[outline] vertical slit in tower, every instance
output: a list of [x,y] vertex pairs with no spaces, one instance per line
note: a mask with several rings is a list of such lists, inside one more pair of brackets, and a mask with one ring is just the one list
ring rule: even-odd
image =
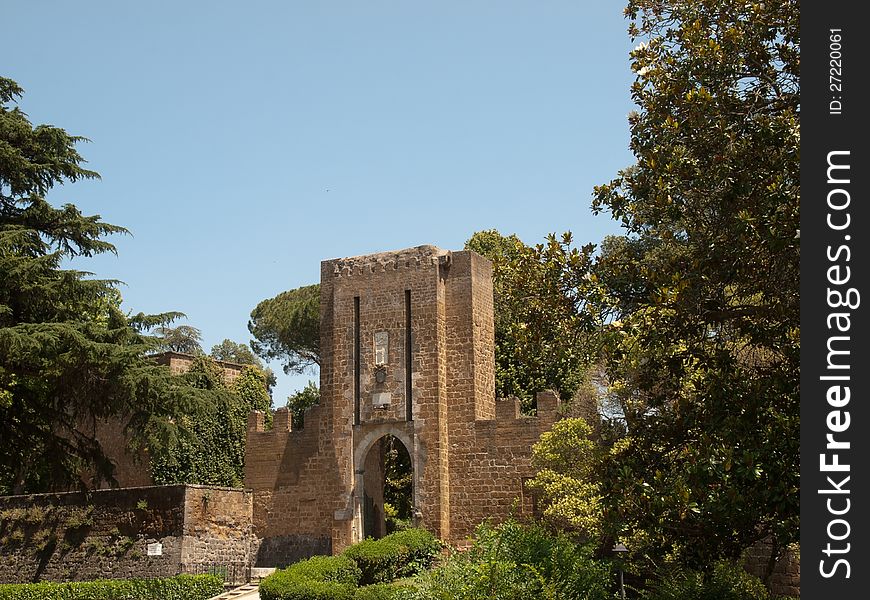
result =
[[361,379],[360,332],[360,297],[354,297],[354,321],[353,326],[354,330],[353,337],[354,391],[354,425],[360,424],[361,387],[360,384]]
[[405,290],[405,395],[406,421],[413,421],[412,410],[412,339],[411,298],[411,290]]

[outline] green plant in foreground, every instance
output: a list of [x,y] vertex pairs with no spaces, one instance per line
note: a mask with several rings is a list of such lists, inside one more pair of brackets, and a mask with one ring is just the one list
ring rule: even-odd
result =
[[361,571],[354,561],[347,557],[341,556],[320,556],[296,563],[285,569],[277,571],[260,582],[259,594],[262,600],[301,600],[305,599],[326,600],[350,600],[361,577]]
[[58,583],[45,582],[29,584],[0,584],[0,600],[195,600],[205,600],[223,592],[223,585],[220,579],[211,575],[180,575],[175,577],[156,579],[101,580],[82,582]]
[[420,576],[416,581],[416,589],[401,596],[410,600],[439,600],[443,598],[454,600],[475,600],[479,598],[533,599],[544,598],[602,600],[611,598],[612,570],[606,562],[593,559],[589,548],[579,545],[563,534],[555,534],[538,525],[528,525],[510,521],[497,526],[484,523],[477,528],[472,548],[465,552],[454,554],[439,567]]
[[667,570],[660,574],[658,581],[642,594],[643,600],[767,600],[771,597],[761,580],[746,572],[738,562],[720,561],[714,567],[712,572],[705,574],[700,572],[680,569]]

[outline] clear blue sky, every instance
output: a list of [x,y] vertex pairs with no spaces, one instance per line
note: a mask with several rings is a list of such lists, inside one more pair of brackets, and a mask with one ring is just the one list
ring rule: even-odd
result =
[[[629,163],[627,113],[631,110],[629,52],[622,2],[534,1],[321,1],[149,2],[10,0],[4,4],[2,75],[16,80],[26,91],[20,105],[34,123],[51,123],[93,140],[79,149],[103,180],[64,186],[48,195],[55,204],[73,202],[85,212],[130,229],[133,235],[114,239],[120,253],[78,264],[101,277],[123,280],[124,309],[139,312],[182,311],[203,333],[205,351],[225,338],[248,342],[247,319],[255,304],[282,291],[318,281],[320,260],[428,244],[459,250],[474,231],[495,228],[535,244],[551,232],[573,231],[577,243],[596,242],[620,229],[606,216],[593,217],[589,209],[592,187],[608,181]],[[316,374],[287,378],[275,364],[280,380],[273,399],[277,405]]]

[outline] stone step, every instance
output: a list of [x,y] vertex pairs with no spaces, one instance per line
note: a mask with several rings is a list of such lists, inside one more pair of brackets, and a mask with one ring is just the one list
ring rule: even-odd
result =
[[242,597],[247,595],[251,595],[257,592],[258,586],[256,583],[249,583],[225,592],[210,599],[211,600],[228,600]]
[[274,567],[251,567],[251,577],[252,581],[258,581],[275,572],[276,568]]

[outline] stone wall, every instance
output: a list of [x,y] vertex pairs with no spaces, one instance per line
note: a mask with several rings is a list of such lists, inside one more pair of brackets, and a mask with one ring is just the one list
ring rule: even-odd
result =
[[531,493],[526,489],[525,482],[536,474],[531,462],[531,446],[539,440],[541,434],[551,429],[558,416],[560,401],[555,392],[542,392],[537,395],[537,416],[521,416],[518,399],[498,400],[495,404],[495,418],[491,420],[476,420],[466,428],[452,427],[450,463],[452,524],[451,531],[453,539],[458,542],[471,535],[475,526],[490,517],[503,518],[511,514],[518,516],[531,516],[536,508]]
[[[772,573],[767,583],[772,595],[779,596],[800,597],[800,550],[798,545],[788,549],[776,562]],[[752,574],[764,580],[768,569],[772,549],[772,545],[769,539],[760,541],[746,551],[744,558],[745,569]]]
[[[190,368],[195,358],[192,354],[170,351],[151,356],[157,364],[167,366],[173,374],[178,375],[187,372]],[[244,369],[244,365],[234,363],[225,361],[216,360],[215,362],[220,366],[224,382],[228,386],[241,374]]]
[[[150,486],[155,485],[150,473],[150,457],[144,449],[133,452],[129,446],[129,437],[125,430],[125,425],[130,417],[118,417],[106,419],[83,420],[78,424],[77,429],[98,442],[104,453],[114,466],[115,485],[120,488]],[[165,352],[153,356],[152,359],[158,364],[168,367],[173,374],[182,374],[188,371],[195,357],[191,355],[177,352]],[[215,361],[221,369],[224,382],[229,385],[241,374],[245,366],[225,361]],[[103,488],[113,487],[109,482],[101,481],[98,485]],[[87,474],[83,474],[83,479],[88,480]]]
[[190,485],[185,487],[183,531],[181,562],[183,571],[200,571],[196,565],[221,564],[248,565],[250,561],[251,546],[254,541],[252,530],[253,494],[248,490],[210,486],[198,486]]
[[[243,490],[180,485],[102,490],[85,493],[63,493],[0,497],[0,582],[73,581],[100,578],[162,577],[198,570],[198,565],[237,562],[249,564],[248,555],[251,545],[251,493]],[[149,544],[154,549],[154,543],[161,546],[160,555],[149,555]]]
[[340,489],[334,473],[332,452],[321,446],[331,438],[327,435],[321,436],[323,407],[314,407],[305,414],[305,428],[293,432],[290,412],[285,407],[275,411],[272,430],[264,431],[264,413],[254,412],[249,420],[245,465],[245,486],[254,490],[253,519],[253,531],[258,539],[253,552],[255,565],[276,566],[318,554],[330,554],[332,550],[331,535],[336,498]]
[[397,437],[407,449],[412,461],[415,522],[449,542],[461,542],[485,517],[506,517],[513,510],[530,512],[532,504],[523,484],[531,475],[531,446],[555,420],[558,401],[553,394],[541,396],[538,418],[520,417],[516,401],[495,402],[494,324],[491,264],[471,251],[448,252],[429,245],[392,252],[324,261],[321,266],[321,404],[306,414],[304,428],[293,432],[287,410],[276,411],[274,429],[265,432],[263,414],[253,413],[249,422],[245,485],[254,490],[254,533],[262,539],[256,564],[269,567],[286,545],[288,555],[307,547],[323,549],[327,539],[333,553],[362,538],[364,492],[378,504],[383,502],[374,480],[382,476],[371,452],[387,434]]

